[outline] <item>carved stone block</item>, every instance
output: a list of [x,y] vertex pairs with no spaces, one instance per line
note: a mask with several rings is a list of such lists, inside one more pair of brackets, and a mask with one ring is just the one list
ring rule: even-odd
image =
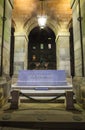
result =
[[73,91],[66,91],[66,108],[67,110],[71,110],[74,109],[74,105],[73,96],[73,94],[74,96]]
[[19,105],[19,91],[17,90],[13,90],[11,93],[11,98],[12,96],[11,102],[11,104],[10,108],[13,109],[18,109]]

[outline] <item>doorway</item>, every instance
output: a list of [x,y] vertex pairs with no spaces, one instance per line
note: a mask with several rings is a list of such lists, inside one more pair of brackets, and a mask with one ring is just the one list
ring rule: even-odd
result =
[[45,29],[39,29],[41,28],[37,26],[36,28],[35,26],[34,30],[33,28],[28,37],[29,38],[28,49],[28,69],[56,69],[56,49],[55,36],[54,32],[48,27],[43,28]]

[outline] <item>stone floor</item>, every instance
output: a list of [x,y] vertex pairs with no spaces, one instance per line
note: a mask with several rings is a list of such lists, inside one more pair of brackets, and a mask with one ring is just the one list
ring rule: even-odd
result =
[[84,110],[79,106],[77,104],[73,105],[75,106],[75,109],[73,110],[67,111],[64,103],[21,103],[19,107],[19,109],[15,110],[11,110],[10,107],[10,103],[6,103],[2,109],[1,107],[0,114],[0,130],[64,130],[62,129],[67,130],[84,130],[85,128],[85,110]]

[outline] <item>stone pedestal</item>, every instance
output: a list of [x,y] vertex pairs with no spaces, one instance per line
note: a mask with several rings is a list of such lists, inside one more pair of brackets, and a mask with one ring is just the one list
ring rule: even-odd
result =
[[7,77],[0,77],[0,107],[1,107],[7,102],[10,95],[10,91],[11,83],[10,81],[12,80],[5,78]]
[[11,104],[10,108],[13,109],[18,109],[19,105],[19,91],[17,90],[13,90],[11,93],[12,99],[11,100]]
[[85,77],[74,77],[73,80],[73,90],[75,94],[76,101],[84,110],[85,108]]
[[74,96],[73,91],[66,91],[66,109],[69,110],[73,110],[74,109],[74,105],[73,96],[73,94]]

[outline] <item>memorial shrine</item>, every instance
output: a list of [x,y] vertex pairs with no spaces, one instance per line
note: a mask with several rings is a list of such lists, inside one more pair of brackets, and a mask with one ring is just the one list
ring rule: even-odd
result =
[[64,70],[21,70],[19,73],[17,84],[17,86],[22,86],[20,87],[25,86],[31,87],[34,86],[63,86],[67,85],[66,79],[66,75]]
[[85,128],[85,0],[0,0],[0,129],[6,130],[13,129],[19,130],[17,129],[40,130],[84,130]]
[[[73,96],[74,95],[73,92],[72,82],[68,83],[66,80],[66,75],[64,70],[21,70],[19,73],[19,74],[18,78],[17,83],[16,83],[12,85],[11,96],[12,94],[11,108],[15,108],[17,109],[18,107],[19,93],[23,95],[23,93],[25,97],[26,96],[25,93],[26,92],[28,97],[34,98],[35,96],[39,97],[35,99],[39,99],[40,96],[40,99],[45,99],[46,101],[46,97],[48,100],[50,95],[51,98],[57,98],[63,96],[61,95],[66,96],[66,99],[69,98],[68,102],[66,104],[66,109],[74,109]],[[17,99],[16,97],[17,95]],[[70,105],[69,103],[70,101]]]

